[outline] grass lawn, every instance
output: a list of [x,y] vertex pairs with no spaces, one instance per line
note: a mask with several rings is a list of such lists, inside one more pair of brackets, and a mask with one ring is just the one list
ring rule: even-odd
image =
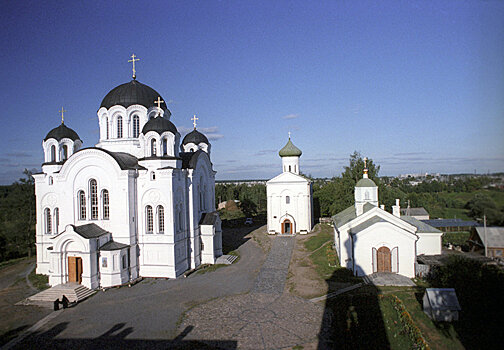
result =
[[470,232],[463,231],[461,232],[447,232],[443,234],[442,238],[442,242],[443,244],[450,243],[454,245],[462,245],[467,243],[465,242],[469,239],[470,235]]
[[329,225],[325,224],[320,224],[321,230],[319,233],[309,238],[305,243],[305,248],[310,252],[312,252],[319,248],[324,244],[330,241],[332,241],[333,237],[333,233],[332,229]]
[[31,273],[28,276],[28,277],[30,281],[33,285],[36,288],[40,290],[44,290],[49,288],[48,281],[48,276],[35,273],[35,269],[33,269]]

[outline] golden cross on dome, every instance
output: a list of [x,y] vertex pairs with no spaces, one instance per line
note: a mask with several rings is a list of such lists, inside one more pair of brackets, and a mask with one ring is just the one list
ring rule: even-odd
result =
[[363,159],[364,161],[365,168],[367,168],[367,162],[368,158],[366,157]]
[[158,105],[156,106],[159,108],[161,108],[161,104],[165,102],[158,96],[157,100],[153,102]]
[[195,116],[197,115],[194,115],[193,118],[190,119],[194,122],[193,123],[194,129],[196,129],[196,121],[200,119]]
[[61,122],[63,125],[64,121],[64,112],[66,112],[66,110],[64,110],[63,106],[60,111],[57,111],[61,113]]
[[128,61],[128,62],[132,62],[132,69],[133,75],[133,79],[136,79],[136,73],[135,66],[135,62],[140,60],[141,59],[136,59],[137,55],[136,57],[135,54],[132,54],[131,58],[133,59],[129,60]]

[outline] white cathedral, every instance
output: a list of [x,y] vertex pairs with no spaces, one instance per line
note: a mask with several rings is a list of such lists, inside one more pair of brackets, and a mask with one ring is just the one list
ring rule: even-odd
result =
[[222,255],[221,221],[215,209],[215,173],[210,160],[211,146],[207,138],[197,130],[194,117],[194,129],[180,142],[181,135],[170,119],[171,113],[159,94],[153,89],[139,82],[133,74],[134,79],[111,90],[104,98],[97,113],[100,132],[99,141],[95,147],[83,148],[78,134],[63,123],[49,132],[43,141],[44,162],[40,173],[34,175],[35,183],[37,219],[36,229],[37,273],[48,275],[50,286],[74,281],[92,289],[122,285],[141,277],[175,278],[188,270],[203,264],[214,264],[217,257]]
[[279,155],[282,159],[282,173],[267,182],[266,186],[267,192],[267,229],[269,234],[296,234],[294,233],[306,234],[311,231],[314,224],[312,198],[312,182],[300,174],[299,159],[302,154],[301,150],[294,145],[291,140],[289,134],[289,139],[286,145],[279,151]]

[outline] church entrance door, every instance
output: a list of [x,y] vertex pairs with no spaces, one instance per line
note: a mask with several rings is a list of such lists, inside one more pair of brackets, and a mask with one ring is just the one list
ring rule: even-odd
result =
[[378,249],[377,254],[377,272],[391,272],[391,253],[389,248],[385,247],[382,247]]
[[282,234],[292,234],[292,222],[291,224],[290,220],[286,219],[282,224]]
[[78,257],[68,257],[68,282],[74,282],[81,283],[82,281],[82,258]]

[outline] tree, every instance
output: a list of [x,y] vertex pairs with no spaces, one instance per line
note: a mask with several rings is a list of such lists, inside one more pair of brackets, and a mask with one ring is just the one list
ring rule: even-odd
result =
[[240,203],[240,208],[245,215],[246,217],[250,217],[257,213],[257,206],[254,202],[247,198],[244,198]]

